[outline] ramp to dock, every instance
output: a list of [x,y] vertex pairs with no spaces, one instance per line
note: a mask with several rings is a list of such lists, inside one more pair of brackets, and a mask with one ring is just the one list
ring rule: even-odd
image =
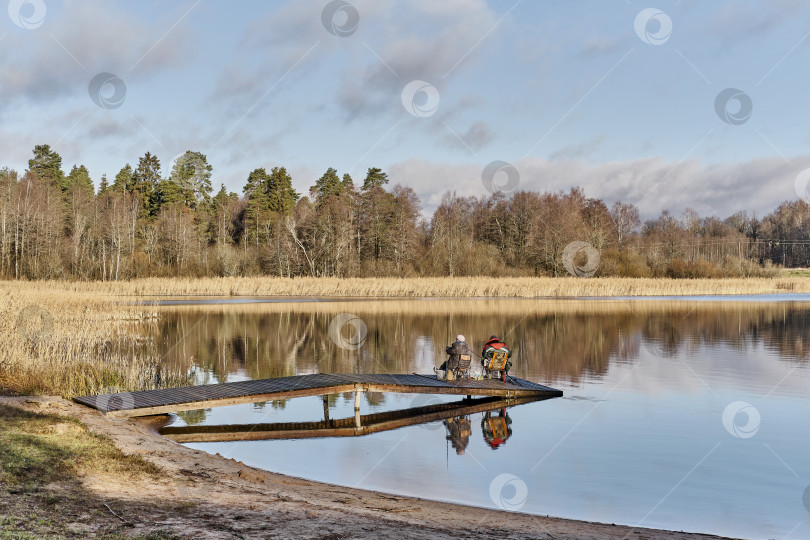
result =
[[297,376],[175,388],[75,397],[75,402],[97,409],[106,415],[118,417],[137,417],[221,406],[345,392],[382,392],[440,394],[509,398],[524,397],[562,397],[562,391],[511,376],[507,382],[491,379],[446,381],[437,379],[435,375],[401,374],[313,374]]

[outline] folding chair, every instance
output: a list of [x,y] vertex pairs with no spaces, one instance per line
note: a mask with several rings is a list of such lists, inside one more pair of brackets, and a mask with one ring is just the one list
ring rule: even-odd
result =
[[508,361],[508,355],[507,351],[498,350],[494,352],[491,358],[484,364],[485,374],[486,378],[500,378],[505,381],[506,379],[506,373],[505,368]]
[[468,378],[472,360],[472,356],[468,354],[459,355],[459,361],[457,366],[453,369],[448,371],[448,380],[453,380],[465,378]]

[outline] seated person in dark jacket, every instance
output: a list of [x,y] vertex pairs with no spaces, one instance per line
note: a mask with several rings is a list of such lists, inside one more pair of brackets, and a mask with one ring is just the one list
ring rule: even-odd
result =
[[458,417],[445,420],[444,421],[448,431],[446,438],[452,445],[458,455],[463,455],[469,443],[469,439],[471,434],[471,425],[469,419],[465,417]]
[[[484,346],[481,356],[482,360],[482,365],[488,366],[493,354],[497,351],[505,351],[507,354],[507,359],[512,357],[512,352],[504,342],[500,341],[496,335],[492,335]],[[511,362],[507,360],[504,371],[508,372],[511,368]]]
[[456,342],[446,348],[446,353],[450,356],[442,365],[439,370],[452,371],[458,367],[461,355],[471,355],[472,352],[466,343],[464,335],[458,335],[456,338]]

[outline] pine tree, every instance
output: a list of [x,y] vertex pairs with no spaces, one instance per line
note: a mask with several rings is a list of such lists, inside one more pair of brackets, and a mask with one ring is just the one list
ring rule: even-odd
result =
[[268,199],[268,205],[269,209],[280,214],[287,215],[291,212],[299,196],[292,186],[292,179],[285,168],[274,167],[271,171],[266,183],[266,187]]
[[157,211],[156,189],[161,180],[160,173],[160,163],[158,158],[147,151],[144,156],[139,159],[139,164],[133,175],[133,186],[132,191],[138,194],[141,198],[143,205],[143,209],[146,214],[154,216]]
[[381,168],[369,168],[363,186],[363,190],[366,191],[375,186],[380,187],[388,183],[389,179],[387,173],[383,172]]
[[34,157],[28,161],[29,170],[37,175],[40,179],[47,180],[58,186],[64,191],[66,188],[64,173],[61,168],[62,164],[62,159],[60,155],[51,149],[49,145],[36,145],[33,151]]
[[261,189],[266,190],[266,184],[268,176],[264,168],[258,168],[250,173],[246,184],[243,188],[243,192],[250,198],[255,192]]
[[269,177],[264,168],[259,168],[251,172],[245,185],[243,191],[247,194],[248,199],[244,215],[244,219],[245,233],[249,242],[255,245],[259,245],[259,239],[261,235],[262,225],[267,222],[270,216],[269,199],[268,200],[267,188]]
[[214,206],[217,208],[221,208],[229,200],[229,196],[225,187],[224,184],[221,184],[221,188],[218,192],[213,198]]
[[63,188],[65,191],[70,190],[74,186],[89,193],[94,193],[94,187],[87,168],[83,165],[78,166],[74,165],[71,171],[64,181],[64,186]]
[[319,204],[325,201],[329,196],[340,196],[343,192],[345,186],[341,181],[335,169],[330,167],[327,170],[322,177],[317,180],[315,185],[313,188],[317,197],[317,201]]
[[119,172],[116,176],[113,184],[112,189],[119,191],[130,192],[133,190],[134,184],[133,180],[134,172],[130,164],[127,163]]
[[175,163],[170,174],[170,179],[180,188],[185,204],[190,208],[195,208],[198,204],[209,200],[212,189],[211,183],[212,167],[203,153],[187,150]]
[[102,175],[98,193],[100,195],[106,192],[109,188],[109,186],[107,178],[106,173]]
[[154,212],[157,214],[162,206],[180,202],[185,202],[185,192],[177,183],[170,179],[166,179],[160,181],[156,187],[155,194],[155,207]]
[[376,261],[390,255],[392,240],[399,231],[392,230],[393,213],[396,203],[394,195],[386,191],[377,185],[372,185],[362,194],[360,203],[362,236],[365,243],[365,258],[371,257]]

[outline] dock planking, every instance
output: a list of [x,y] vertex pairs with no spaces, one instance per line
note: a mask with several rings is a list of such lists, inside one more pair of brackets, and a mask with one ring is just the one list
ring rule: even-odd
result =
[[506,382],[494,379],[445,381],[437,379],[435,375],[403,374],[312,374],[296,376],[174,388],[74,397],[74,401],[100,411],[110,417],[136,417],[239,404],[347,392],[380,392],[413,393],[498,397],[503,398],[532,397],[562,397],[562,391],[522,379],[512,377]]

